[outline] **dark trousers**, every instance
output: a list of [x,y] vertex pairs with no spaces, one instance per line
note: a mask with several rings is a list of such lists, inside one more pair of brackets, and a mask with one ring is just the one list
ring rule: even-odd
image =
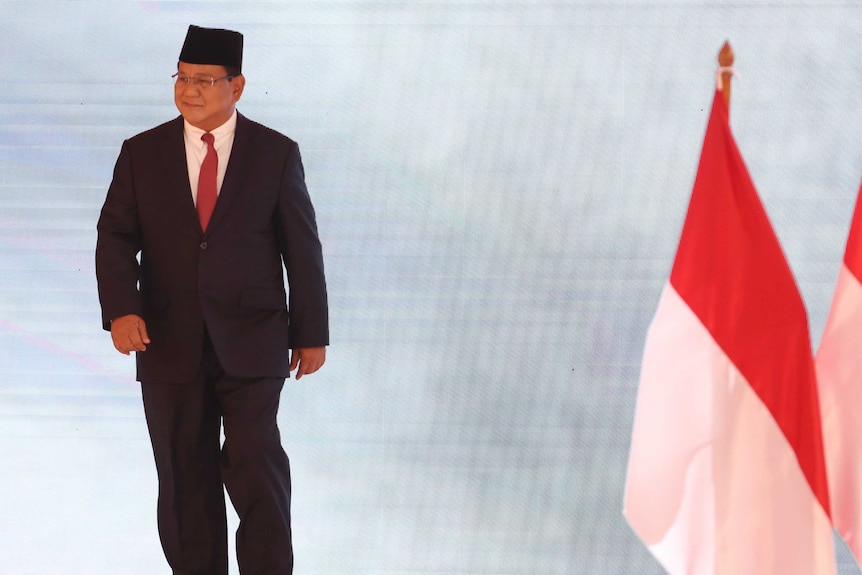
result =
[[[224,492],[225,487],[240,520],[236,536],[236,550],[241,575],[291,575],[293,563],[290,520],[290,475],[288,459],[281,445],[276,417],[284,379],[263,378],[259,379],[238,378],[225,374],[207,338],[201,370],[193,381],[174,384],[142,384],[142,397],[159,480],[158,525],[163,550],[174,575],[227,575],[227,528]],[[225,440],[222,446],[220,434],[223,423]]]

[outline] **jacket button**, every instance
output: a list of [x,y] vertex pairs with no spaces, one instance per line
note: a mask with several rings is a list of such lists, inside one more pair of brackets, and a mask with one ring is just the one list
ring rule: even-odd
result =
[[207,248],[207,242],[202,242],[200,245],[200,249],[202,250],[206,250]]

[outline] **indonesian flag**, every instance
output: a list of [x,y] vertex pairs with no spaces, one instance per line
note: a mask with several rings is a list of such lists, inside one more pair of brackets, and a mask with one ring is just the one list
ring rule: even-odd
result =
[[858,198],[831,308],[816,359],[816,367],[822,408],[823,430],[834,524],[846,541],[858,563],[862,558],[862,412],[862,307],[862,207]]
[[721,92],[716,91],[690,203],[673,268],[646,340],[633,432],[625,498],[625,515],[635,531],[671,575],[827,575],[836,573],[816,382],[806,312],[789,268],[730,131],[727,108]]

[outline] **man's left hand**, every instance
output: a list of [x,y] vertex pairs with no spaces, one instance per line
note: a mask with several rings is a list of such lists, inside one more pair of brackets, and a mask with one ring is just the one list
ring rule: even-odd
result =
[[312,374],[321,368],[325,362],[326,347],[303,348],[293,349],[291,353],[290,372],[298,368],[295,378],[297,381],[304,375]]

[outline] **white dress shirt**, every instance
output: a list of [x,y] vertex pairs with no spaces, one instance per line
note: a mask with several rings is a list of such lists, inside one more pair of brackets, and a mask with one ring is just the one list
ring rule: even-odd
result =
[[[207,145],[200,137],[206,132],[199,128],[192,126],[189,122],[184,120],[184,137],[189,179],[193,201],[196,206],[198,183],[201,165],[207,153]],[[224,124],[211,131],[214,137],[214,145],[218,158],[217,187],[217,193],[220,193],[232,147],[234,140],[237,117],[236,109]]]

